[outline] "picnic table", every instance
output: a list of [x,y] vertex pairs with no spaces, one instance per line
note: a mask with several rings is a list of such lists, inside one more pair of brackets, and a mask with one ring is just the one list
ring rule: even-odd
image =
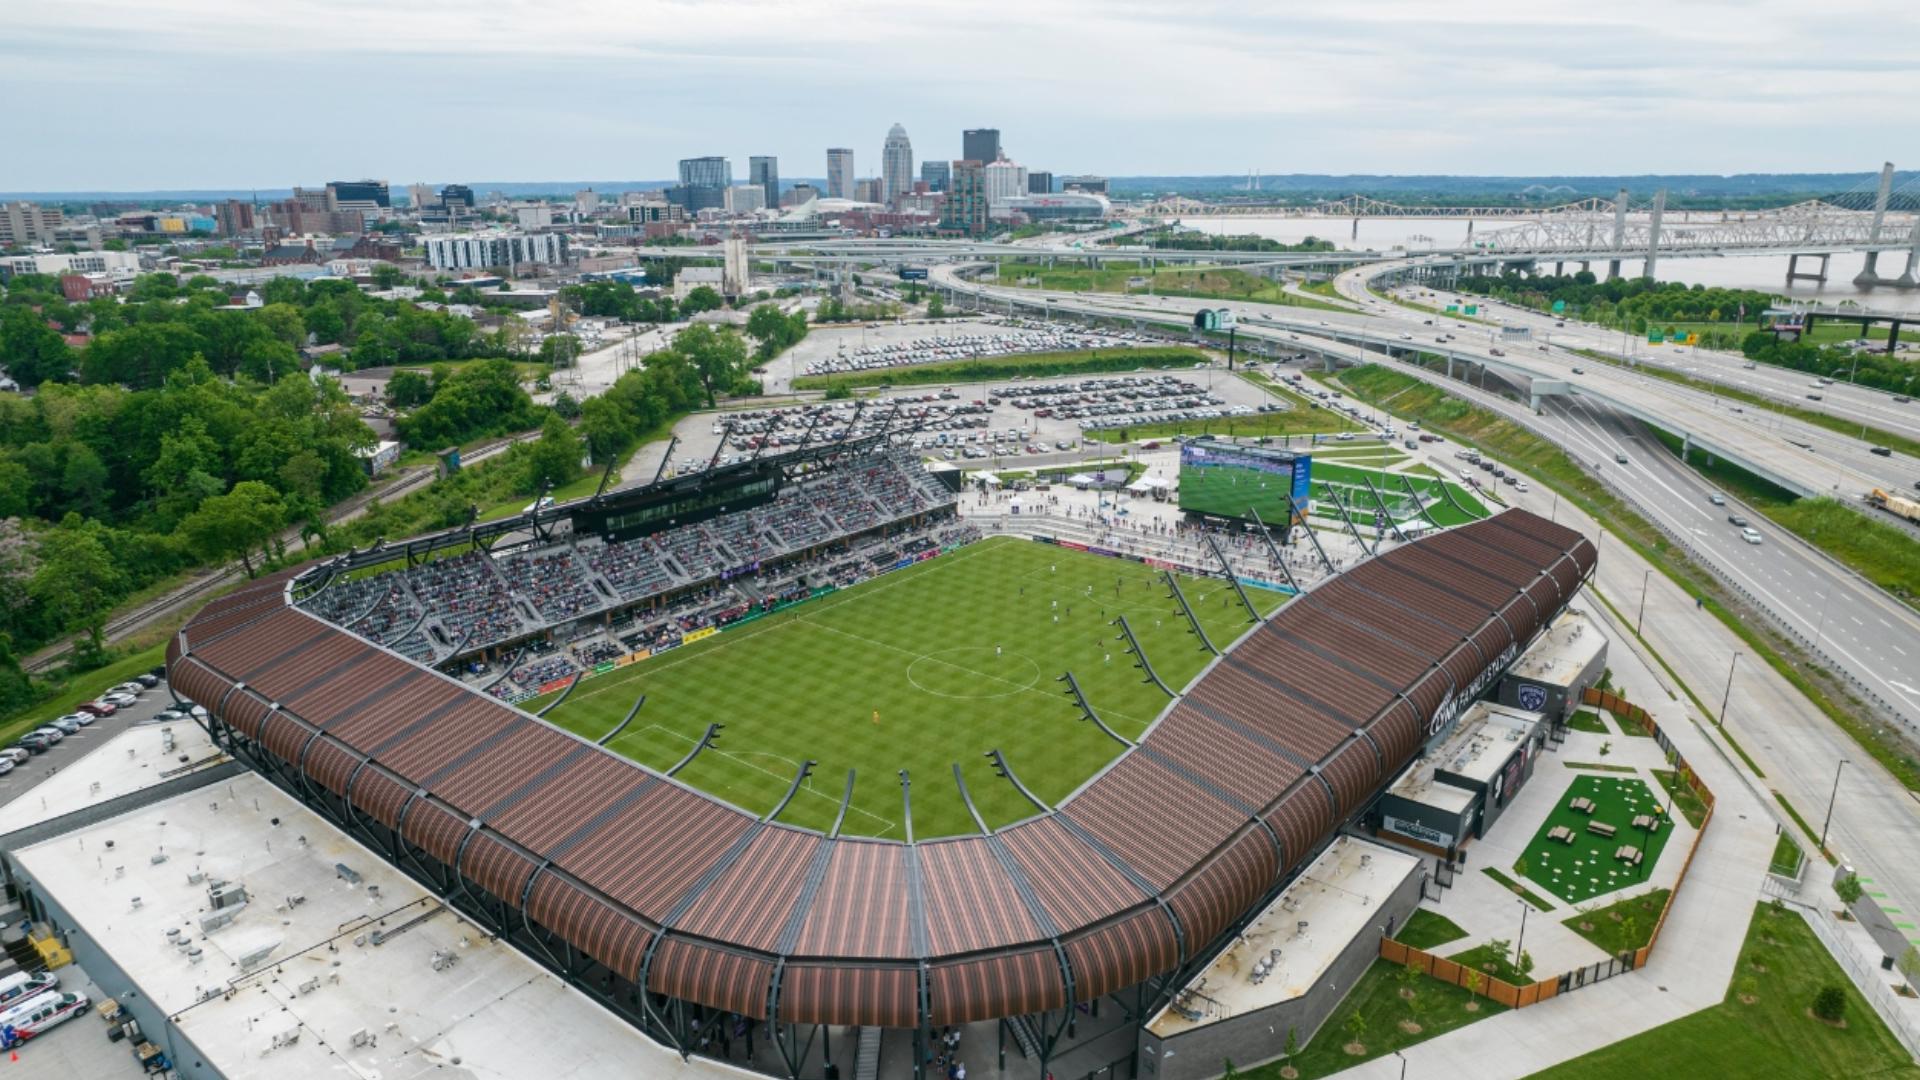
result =
[[1632,845],[1622,845],[1614,852],[1614,857],[1631,865],[1637,866],[1642,862],[1644,855],[1642,849]]
[[1587,831],[1605,838],[1612,838],[1616,833],[1616,827],[1602,822],[1594,821],[1588,823],[1586,827]]
[[1556,826],[1548,832],[1548,839],[1570,845],[1574,844],[1575,836],[1573,830],[1566,826]]
[[1642,814],[1633,818],[1632,823],[1633,828],[1650,832],[1656,831],[1660,825],[1660,820],[1656,815]]
[[1583,814],[1590,815],[1595,812],[1595,805],[1591,800],[1584,797],[1577,797],[1569,803],[1569,808],[1575,812]]

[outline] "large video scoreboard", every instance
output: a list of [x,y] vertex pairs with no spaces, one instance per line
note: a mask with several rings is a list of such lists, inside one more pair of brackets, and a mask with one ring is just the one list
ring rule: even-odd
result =
[[1304,513],[1310,497],[1311,455],[1207,439],[1192,439],[1181,445],[1178,502],[1181,511],[1250,522],[1255,512],[1265,524],[1278,528],[1296,522],[1286,501],[1289,494]]
[[641,488],[605,501],[601,506],[581,509],[572,513],[576,533],[599,534],[611,540],[622,540],[763,504],[775,498],[782,480],[781,470],[769,463],[754,463],[708,472],[697,473]]

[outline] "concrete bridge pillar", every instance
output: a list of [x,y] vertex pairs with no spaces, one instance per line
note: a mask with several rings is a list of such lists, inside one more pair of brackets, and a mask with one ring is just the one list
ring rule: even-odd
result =
[[1803,256],[1799,254],[1790,255],[1786,280],[1789,286],[1796,280],[1811,280],[1823,283],[1827,280],[1831,255],[1827,253],[1820,253],[1816,255],[1809,254],[1805,257],[1812,258],[1817,257],[1820,261],[1819,271],[1805,273],[1798,271],[1798,260]]
[[[1869,243],[1878,243],[1890,195],[1894,170],[1894,163],[1886,162],[1883,167],[1877,192],[1873,219],[1869,234]],[[1854,284],[1864,286],[1880,284],[1882,280],[1877,273],[1878,250],[1871,250],[1866,253],[1863,268],[1854,280]]]
[[1910,237],[1909,248],[1903,274],[1891,284],[1899,288],[1916,288],[1916,271],[1920,271],[1920,218],[1916,218]]
[[[1623,188],[1618,191],[1614,205],[1614,223],[1610,248],[1617,253],[1623,249],[1628,205],[1628,192]],[[1622,260],[1616,255],[1609,263],[1607,279],[1612,280],[1619,278],[1621,274]]]
[[1687,463],[1691,448],[1691,438],[1690,434],[1682,433],[1682,445],[1680,455],[1683,463]]
[[1352,222],[1352,229],[1351,238],[1357,240],[1359,224],[1361,219],[1356,216]]
[[1644,266],[1644,276],[1649,279],[1655,279],[1661,226],[1667,191],[1661,188],[1656,194],[1650,217],[1647,253]]
[[1446,358],[1446,376],[1450,379],[1454,378],[1455,370],[1455,362],[1453,354],[1448,354]]
[[1554,263],[1554,276],[1559,277],[1564,276],[1564,264],[1561,260]]

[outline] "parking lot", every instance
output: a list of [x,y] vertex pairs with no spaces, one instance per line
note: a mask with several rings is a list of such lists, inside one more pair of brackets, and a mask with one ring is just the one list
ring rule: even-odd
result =
[[995,317],[912,321],[889,324],[850,326],[811,326],[807,337],[764,367],[763,383],[767,393],[787,393],[795,375],[869,369],[961,359],[979,355],[996,355],[1112,347],[1149,343],[1149,338],[1087,330],[1067,324],[1051,324],[1036,320]]
[[[47,745],[39,752],[28,750],[30,756],[0,772],[0,806],[4,806],[28,791],[39,781],[135,724],[150,722],[173,703],[163,679],[154,688],[144,688],[132,705],[116,708],[111,716],[94,717],[88,724],[71,723],[73,732],[61,731],[62,739]],[[104,684],[97,689],[104,692],[109,688]],[[17,740],[9,746],[21,746]]]

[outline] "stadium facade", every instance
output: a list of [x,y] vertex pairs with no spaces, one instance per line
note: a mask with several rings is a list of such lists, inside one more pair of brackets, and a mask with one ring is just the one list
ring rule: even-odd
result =
[[[821,1025],[912,1031],[916,1075],[927,1066],[937,1031],[950,1025],[1018,1017],[1037,1038],[1041,1071],[1081,1005],[1117,994],[1130,1017],[1146,1018],[1325,848],[1546,629],[1595,569],[1596,549],[1576,532],[1514,509],[1383,553],[1308,591],[1247,632],[1171,702],[1144,737],[1067,799],[1006,828],[919,842],[870,839],[801,829],[749,813],[538,719],[433,668],[470,647],[471,626],[448,653],[436,645],[416,660],[313,611],[344,564],[308,566],[257,581],[204,607],[168,643],[167,664],[173,689],[207,708],[215,741],[469,915],[674,1050],[692,1054],[716,1012],[772,1034],[785,1073],[800,1076]],[[520,529],[605,519],[605,499],[531,512]]]

